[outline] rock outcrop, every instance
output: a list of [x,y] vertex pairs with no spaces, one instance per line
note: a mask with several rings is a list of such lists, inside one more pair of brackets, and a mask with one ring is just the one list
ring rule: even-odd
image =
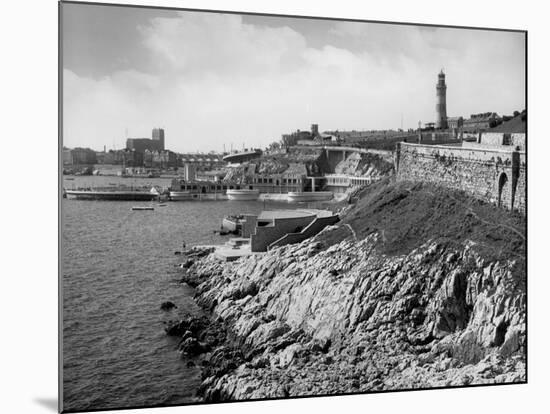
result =
[[[443,238],[428,239],[410,251],[390,254],[383,249],[385,235],[382,228],[363,237],[355,235],[337,241],[330,233],[342,232],[342,227],[351,223],[344,220],[342,224],[328,228],[313,239],[227,264],[208,256],[194,262],[182,277],[196,286],[196,300],[203,307],[211,311],[223,338],[202,355],[203,381],[200,392],[206,401],[235,400],[466,385],[472,384],[525,382],[526,299],[525,280],[521,256],[483,256],[478,242]],[[200,343],[187,341],[192,353]],[[179,335],[188,330],[187,325],[179,328]]]
[[[197,301],[222,319],[236,338],[226,347],[243,352],[234,370],[224,370],[206,377],[202,389],[206,400],[241,399],[473,384],[525,381],[525,294],[522,284],[514,280],[514,261],[487,263],[468,247],[458,251],[436,242],[428,243],[403,256],[393,257],[378,254],[373,247],[378,236],[374,235],[357,242],[344,241],[325,250],[315,240],[281,248],[262,256],[248,258],[223,269],[211,258],[195,266],[194,272],[205,277],[197,289]],[[211,359],[209,366],[219,365]]]

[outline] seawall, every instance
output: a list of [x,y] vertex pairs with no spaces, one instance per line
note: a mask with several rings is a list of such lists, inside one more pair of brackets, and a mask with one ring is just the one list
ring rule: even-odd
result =
[[526,200],[526,152],[519,151],[484,148],[455,147],[406,143],[399,143],[396,149],[394,163],[397,172],[396,176],[398,181],[430,182],[443,185],[450,188],[464,191],[484,201],[489,202],[508,209],[525,212]]

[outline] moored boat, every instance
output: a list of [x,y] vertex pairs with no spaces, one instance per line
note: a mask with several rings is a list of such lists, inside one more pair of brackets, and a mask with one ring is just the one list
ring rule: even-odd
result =
[[184,201],[191,200],[194,198],[198,198],[198,194],[195,194],[190,191],[170,191],[169,194],[169,200],[172,201]]
[[227,200],[226,190],[231,186],[226,183],[207,181],[197,181],[199,180],[188,181],[178,178],[174,178],[168,192],[168,198],[172,201],[206,200]]
[[259,189],[229,189],[226,193],[229,200],[248,201],[257,200],[259,197]]
[[313,192],[288,192],[288,202],[305,202],[322,201],[326,201],[332,199],[333,193],[329,191],[317,191]]
[[223,231],[236,234],[240,232],[242,227],[242,223],[244,219],[244,215],[230,215],[223,218],[221,226],[221,231]]
[[144,188],[132,188],[126,187],[120,188],[104,187],[102,188],[78,189],[65,190],[65,192],[67,199],[90,200],[105,200],[128,201],[152,201],[159,197],[158,193],[155,191],[151,191]]

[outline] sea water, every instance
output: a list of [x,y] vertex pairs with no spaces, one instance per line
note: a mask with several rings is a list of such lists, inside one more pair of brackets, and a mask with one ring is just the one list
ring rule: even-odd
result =
[[[155,202],[115,201],[84,201],[63,199],[61,207],[62,215],[62,251],[61,264],[62,304],[62,379],[64,410],[76,410],[182,404],[196,401],[196,390],[200,383],[200,367],[189,366],[177,351],[178,339],[166,336],[163,324],[187,314],[198,314],[202,312],[192,300],[193,290],[180,282],[181,276],[176,267],[179,257],[173,253],[182,249],[182,245],[221,244],[229,239],[214,233],[225,215],[243,213],[256,214],[264,209],[285,208],[300,208],[296,205],[241,201],[205,201],[167,202],[163,208]],[[96,186],[129,181],[116,177],[76,177],[64,183],[65,187]],[[169,179],[137,179],[133,185],[169,185]],[[169,312],[161,311],[160,304],[169,299],[179,307]],[[153,205],[155,211],[132,211],[132,206]]]

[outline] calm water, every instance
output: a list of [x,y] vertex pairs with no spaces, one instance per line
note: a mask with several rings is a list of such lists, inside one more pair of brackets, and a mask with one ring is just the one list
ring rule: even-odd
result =
[[[145,202],[63,200],[63,370],[64,409],[77,410],[165,404],[178,404],[194,401],[196,389],[201,381],[199,367],[188,368],[176,350],[178,341],[165,335],[162,322],[177,318],[187,313],[197,314],[201,311],[192,300],[193,290],[178,283],[180,277],[174,265],[179,262],[173,251],[180,250],[182,241],[188,245],[225,243],[228,239],[212,233],[219,228],[223,215],[234,213],[258,213],[265,208],[297,208],[290,204],[230,201],[174,202],[150,211],[131,211],[132,206],[150,204]],[[63,183],[65,187],[90,186],[102,186],[111,183],[124,183],[128,185],[169,185],[170,179],[126,179],[115,177],[76,177]],[[179,307],[168,313],[160,310],[160,303],[169,299]]]
[[[166,207],[156,207],[154,211],[131,211],[132,206],[149,204],[143,202],[94,201],[63,200],[62,208],[63,216],[63,375],[64,409],[77,410],[165,404],[176,404],[194,401],[194,395],[200,380],[199,367],[188,368],[176,350],[178,341],[165,335],[162,322],[189,313],[195,314],[201,312],[192,300],[193,290],[178,283],[180,277],[175,268],[179,258],[173,252],[181,249],[182,240],[188,245],[222,243],[228,240],[212,232],[219,227],[224,215],[240,212],[258,213],[265,207],[263,202],[168,202]],[[66,187],[85,185],[99,186],[110,182],[132,184],[131,180],[112,177],[78,177],[64,183]],[[148,184],[168,185],[169,179],[135,179],[134,184]],[[160,310],[160,303],[166,300],[172,300],[179,308],[167,313]],[[292,208],[297,206],[284,204],[267,203],[266,208]]]

